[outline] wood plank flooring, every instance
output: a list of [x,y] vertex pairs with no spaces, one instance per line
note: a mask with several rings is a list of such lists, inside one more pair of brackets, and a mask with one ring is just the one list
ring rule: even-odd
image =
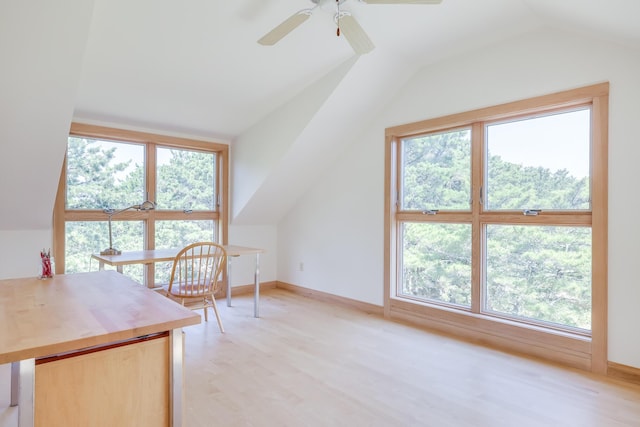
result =
[[281,290],[268,290],[261,298],[261,318],[254,319],[251,296],[234,297],[232,309],[219,303],[226,333],[220,335],[215,321],[186,328],[187,421],[190,427],[218,425],[227,427],[236,426],[457,426],[517,427],[530,426],[640,426],[640,387],[496,351],[340,307],[313,300]]
[[[221,299],[218,304],[227,333],[221,335],[215,320],[186,328],[186,425],[190,427],[233,426],[267,427],[304,426],[372,426],[495,427],[562,426],[593,427],[640,426],[640,387],[496,351],[301,296],[282,290],[266,290],[261,297],[261,319],[253,318],[253,301],[250,295],[234,297],[231,309]],[[4,409],[8,403],[8,365],[0,368],[0,422],[11,414]]]

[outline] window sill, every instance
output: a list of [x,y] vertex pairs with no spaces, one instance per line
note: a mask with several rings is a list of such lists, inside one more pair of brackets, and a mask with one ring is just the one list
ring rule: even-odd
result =
[[484,314],[480,314],[427,303],[390,298],[387,312],[389,318],[414,324],[458,337],[479,344],[499,349],[535,357],[583,370],[591,371],[591,337],[550,329]]

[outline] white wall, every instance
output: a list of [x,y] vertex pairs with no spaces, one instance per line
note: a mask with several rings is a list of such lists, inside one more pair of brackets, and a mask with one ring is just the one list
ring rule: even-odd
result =
[[[367,138],[359,139],[345,150],[343,156],[328,169],[320,184],[308,192],[299,203],[280,223],[278,229],[278,280],[321,291],[382,306],[383,242],[383,205],[384,177],[383,173],[384,161],[384,141],[381,132]],[[301,272],[300,263],[304,264]]]
[[[276,281],[277,249],[277,231],[275,226],[229,226],[229,244],[234,245],[264,249],[265,253],[259,255],[260,277],[261,282]],[[243,256],[232,259],[232,267],[231,286],[237,286],[254,284],[255,258],[252,254],[251,256]]]
[[0,169],[0,230],[44,229],[49,227],[68,134],[85,47],[93,11],[93,0],[62,0],[58,2],[0,2],[0,55],[2,63],[0,67]]
[[[640,198],[636,197],[638,180],[636,174],[640,150],[636,135],[640,95],[640,52],[551,29],[533,33],[427,67],[416,74],[377,119],[365,126],[361,138],[351,142],[340,161],[330,166],[323,178],[280,223],[278,229],[278,280],[379,305],[383,303],[383,261],[384,131],[387,127],[531,97],[605,81],[610,81],[609,200],[609,360],[640,368],[640,341],[636,339],[640,316],[640,281],[634,267],[637,263],[636,239],[640,234],[640,227],[636,215],[640,208]],[[299,262],[304,262],[304,271],[299,271]]]
[[21,277],[36,277],[39,271],[40,261],[40,251],[44,249],[48,251],[51,247],[52,237],[52,232],[49,228],[48,230],[16,230],[12,231],[0,230],[0,279],[16,278]]
[[[235,140],[232,147],[231,188],[233,221],[241,221],[245,223],[274,223],[273,218],[281,217],[280,210],[286,211],[291,204],[287,199],[296,198],[301,189],[293,192],[289,169],[311,167],[304,163],[304,158],[293,159],[286,162],[286,154],[292,150],[311,121],[315,119],[319,110],[339,85],[357,59],[352,59],[343,63],[322,78],[308,86],[291,100],[275,110],[264,119],[250,128]],[[273,185],[281,190],[278,203],[253,203],[253,208],[247,206],[256,192],[264,185],[266,178],[277,181]],[[271,199],[273,193],[267,190],[267,198]],[[301,180],[299,187],[303,189],[305,180]]]

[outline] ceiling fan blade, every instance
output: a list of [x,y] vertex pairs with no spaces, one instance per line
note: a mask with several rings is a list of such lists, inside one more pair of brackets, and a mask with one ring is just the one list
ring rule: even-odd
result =
[[346,14],[338,17],[338,21],[340,30],[356,53],[360,55],[365,54],[373,50],[375,47],[371,40],[353,16]]
[[275,44],[288,34],[307,20],[311,15],[311,9],[300,11],[288,18],[273,29],[268,33],[258,40],[258,43],[262,45],[273,45]]
[[360,0],[368,4],[440,4],[443,0]]

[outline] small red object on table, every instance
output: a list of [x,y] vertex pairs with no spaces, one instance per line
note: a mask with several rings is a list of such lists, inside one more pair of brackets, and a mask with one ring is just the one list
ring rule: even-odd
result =
[[41,270],[41,278],[52,278],[53,276],[53,272],[50,254],[50,251],[46,252],[43,250],[40,255],[41,255],[41,265],[42,263]]

